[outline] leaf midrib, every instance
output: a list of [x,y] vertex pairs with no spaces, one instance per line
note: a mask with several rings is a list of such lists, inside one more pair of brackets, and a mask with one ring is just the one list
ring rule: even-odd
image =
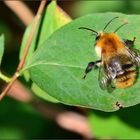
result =
[[64,67],[77,68],[84,70],[85,70],[85,67],[77,66],[71,65],[61,64],[52,62],[54,63],[45,63],[39,62],[41,63],[37,63],[26,67],[22,69],[22,72],[31,68],[41,65],[50,65],[58,67]]

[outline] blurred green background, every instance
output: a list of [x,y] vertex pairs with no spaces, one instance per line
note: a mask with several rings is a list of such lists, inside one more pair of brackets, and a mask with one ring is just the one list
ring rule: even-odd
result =
[[[74,133],[65,130],[60,127],[53,121],[45,117],[37,110],[33,104],[29,104],[23,103],[16,101],[9,97],[6,97],[0,104],[0,139],[12,139],[35,138],[83,138],[78,134]],[[99,111],[87,109],[86,112],[92,132],[93,138],[97,138],[116,139],[114,138],[123,139],[129,138],[133,139],[140,138],[140,105],[139,105],[125,109],[121,109],[120,111],[112,113],[106,113]],[[5,35],[5,51],[2,63],[1,70],[8,75],[12,75],[16,69],[17,65],[19,61],[18,59],[19,49],[22,40],[22,36],[26,27],[10,9],[1,1],[0,4],[0,33]],[[78,1],[72,0],[67,1],[65,0],[61,0],[57,3],[74,19],[79,17],[90,13],[105,12],[120,12],[128,14],[140,14],[140,1],[134,1],[130,0],[124,1],[90,1],[86,0],[84,1],[76,0]],[[35,14],[40,2],[38,1],[25,1],[25,3]],[[57,104],[55,105],[60,107],[60,108],[72,111],[78,111],[73,107],[68,107],[64,105]],[[4,83],[2,82],[1,90],[3,87]]]

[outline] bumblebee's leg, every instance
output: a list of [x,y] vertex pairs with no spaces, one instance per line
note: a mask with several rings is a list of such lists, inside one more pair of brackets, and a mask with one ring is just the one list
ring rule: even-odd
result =
[[83,79],[85,79],[87,74],[88,73],[92,70],[94,66],[98,66],[96,65],[102,61],[100,60],[98,60],[94,62],[89,62],[85,70],[85,75],[84,73]]
[[134,37],[133,40],[131,40],[123,39],[124,42],[127,47],[132,47],[134,44],[136,37]]

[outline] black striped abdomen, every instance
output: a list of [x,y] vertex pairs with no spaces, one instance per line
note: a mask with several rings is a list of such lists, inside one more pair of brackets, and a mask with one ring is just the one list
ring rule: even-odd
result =
[[109,71],[109,72],[111,76],[114,80],[114,83],[116,87],[121,88],[126,88],[133,85],[135,81],[137,73],[136,70],[136,66],[132,61],[130,57],[129,57],[125,54],[118,54],[120,55],[116,55],[111,58],[110,59],[108,67]]
[[132,63],[134,62],[128,61],[127,60],[126,64],[123,64],[122,66],[123,74],[117,75],[115,79],[115,83],[116,87],[121,88],[125,88],[129,87],[133,85],[136,79],[137,72],[136,71],[136,66]]

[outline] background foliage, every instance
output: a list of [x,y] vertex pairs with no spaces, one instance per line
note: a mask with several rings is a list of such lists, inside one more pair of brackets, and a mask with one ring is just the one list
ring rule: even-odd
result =
[[[56,124],[42,116],[34,105],[33,103],[26,104],[18,101],[14,101],[8,97],[4,99],[0,105],[1,110],[0,115],[1,120],[0,131],[0,138],[6,139],[10,138],[16,139],[29,138],[81,138],[81,136],[65,131],[59,128]],[[111,113],[107,113],[90,109],[86,110],[87,118],[89,122],[92,132],[93,138],[106,138],[110,139],[117,138],[139,138],[140,125],[139,122],[139,110],[140,106],[138,105],[133,107],[132,107],[115,112]],[[6,47],[3,59],[2,61],[1,70],[9,75],[12,75],[16,68],[18,63],[19,47],[22,41],[21,47],[23,48],[24,44],[21,39],[25,28],[21,22],[16,18],[12,19],[8,17],[7,19],[5,15],[0,14],[2,20],[0,22],[0,33],[4,33],[5,39],[5,47]],[[72,1],[70,5],[69,2],[58,2],[71,16],[75,18],[89,13],[104,12],[121,12],[131,14],[136,14],[140,13],[139,8],[139,1],[112,1],[108,2],[104,1],[78,1],[73,3]],[[71,20],[69,18],[65,21],[58,19],[64,16],[55,14],[55,8],[56,4],[54,3],[49,6],[47,10],[50,10],[52,15],[48,14],[44,15],[44,21],[46,18],[46,25],[42,26],[45,32],[40,35],[43,36],[43,40],[46,40],[49,36],[52,33],[61,26]],[[49,96],[42,91],[40,92],[41,89],[37,87],[34,83],[31,83],[29,73],[27,73],[19,79],[30,89],[32,88],[32,92],[35,92],[35,98],[42,97],[50,102],[59,102],[55,99]],[[90,47],[94,38],[90,37],[88,33],[82,31],[82,37],[89,40],[87,51],[86,53],[84,49],[84,53],[90,54],[88,58],[83,55],[85,57],[83,62],[79,62],[84,69],[87,62],[95,56],[92,56],[93,53]],[[77,109],[75,108],[71,108],[67,106],[57,103],[56,105],[63,109],[74,111]],[[30,51],[30,55],[32,54],[33,50],[37,48],[41,45],[36,45],[35,39]],[[29,31],[31,28],[31,24],[26,30],[24,34],[24,40],[28,35]],[[138,32],[133,30],[133,32],[129,33],[129,38],[135,36],[135,31],[138,35]],[[119,33],[126,37],[127,37],[127,33],[123,32],[127,27],[120,31]],[[1,1],[0,6],[3,11],[5,10],[4,7],[8,11]],[[83,70],[80,72],[75,70],[74,74],[82,75]],[[79,94],[76,94],[74,98],[79,98]],[[38,6],[39,3],[37,3],[33,6]],[[79,33],[78,36],[80,36],[80,31],[75,31]],[[89,76],[87,80],[92,80]],[[63,56],[64,55],[60,53],[59,56]],[[54,38],[50,38],[50,42]],[[14,25],[11,29],[11,24]],[[130,30],[132,25],[129,25]],[[60,35],[58,31],[56,34]],[[47,50],[44,52],[49,53]],[[57,22],[61,20],[63,22]],[[39,41],[39,44],[43,43]],[[1,85],[4,85],[3,81]],[[103,5],[108,5],[107,7]],[[5,13],[4,11],[0,13]],[[22,54],[22,49],[20,50]],[[25,3],[29,5],[31,4]],[[113,28],[113,26],[109,29]],[[14,17],[16,16],[12,15]],[[74,101],[77,102],[77,100]]]

